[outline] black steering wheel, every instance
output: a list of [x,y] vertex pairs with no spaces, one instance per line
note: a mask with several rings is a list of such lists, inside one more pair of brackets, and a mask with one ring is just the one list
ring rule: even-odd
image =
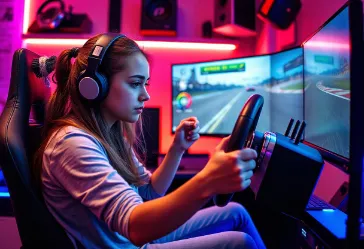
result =
[[[249,141],[254,132],[259,119],[260,115],[264,102],[264,98],[258,94],[254,94],[247,100],[238,117],[233,130],[227,146],[224,152],[230,152],[235,150],[239,150],[245,147],[246,142]],[[226,205],[230,201],[234,194],[235,193],[229,194],[223,194],[217,195],[213,198],[215,205],[222,207]]]

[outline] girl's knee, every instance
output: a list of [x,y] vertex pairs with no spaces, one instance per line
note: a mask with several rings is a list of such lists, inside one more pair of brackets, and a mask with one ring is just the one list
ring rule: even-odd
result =
[[257,249],[257,246],[255,242],[251,236],[245,233],[239,232],[230,232],[229,237],[230,237],[229,240],[227,247],[227,248],[232,249]]
[[257,249],[257,246],[255,242],[251,236],[245,233],[241,234],[243,235],[243,243],[244,249]]
[[243,223],[251,219],[250,215],[246,209],[240,204],[235,202],[231,202],[226,206],[228,211],[228,212],[232,214],[233,216],[238,217],[242,220]]
[[231,212],[238,213],[244,213],[248,214],[247,210],[240,204],[235,202],[229,202],[227,206],[226,206]]

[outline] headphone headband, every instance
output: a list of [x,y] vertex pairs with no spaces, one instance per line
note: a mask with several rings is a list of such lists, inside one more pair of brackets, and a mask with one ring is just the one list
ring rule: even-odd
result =
[[121,34],[115,33],[105,33],[97,40],[94,46],[91,50],[88,59],[88,65],[86,70],[96,71],[99,65],[101,65],[103,59],[108,49],[115,41],[116,40],[120,38],[125,37],[126,36]]

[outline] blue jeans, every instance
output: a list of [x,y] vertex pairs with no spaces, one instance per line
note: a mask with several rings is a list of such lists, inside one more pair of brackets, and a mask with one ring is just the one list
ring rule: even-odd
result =
[[224,248],[229,249],[264,249],[266,248],[250,216],[246,210],[242,205],[230,201],[230,203],[224,207],[213,206],[199,211],[185,223],[173,232],[142,247],[144,249],[220,249]]

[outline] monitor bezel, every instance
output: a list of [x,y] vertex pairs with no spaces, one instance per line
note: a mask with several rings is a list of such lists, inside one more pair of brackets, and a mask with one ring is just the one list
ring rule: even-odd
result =
[[[304,132],[303,139],[303,143],[309,146],[314,148],[319,151],[323,158],[325,160],[346,173],[350,172],[349,171],[350,165],[350,159],[334,152],[312,143],[305,140],[305,134]],[[347,2],[328,19],[314,32],[306,39],[301,44],[301,46],[303,50],[303,60],[305,56],[304,49],[305,51],[305,49],[304,45],[309,41],[319,32],[325,27],[342,12],[345,8],[349,8],[349,2]],[[305,116],[306,110],[305,95],[305,91],[303,91],[303,117],[305,121],[306,119],[306,114]],[[305,75],[303,70],[303,82],[305,88]],[[350,57],[352,53],[350,49]],[[348,22],[349,20],[350,16],[349,18],[348,16]],[[349,135],[350,133],[352,131],[349,131]],[[351,64],[350,67],[351,69]]]
[[353,248],[362,240],[361,237],[360,221],[364,220],[364,184],[363,153],[364,149],[363,138],[364,117],[362,112],[362,108],[364,105],[364,99],[362,95],[364,91],[364,73],[362,68],[364,51],[363,26],[363,4],[361,0],[351,0],[346,3],[349,7],[350,55],[350,68],[351,72],[350,77],[351,98],[350,105],[350,158],[349,181],[348,208],[347,212],[348,216],[347,220],[346,235],[348,248]]
[[[171,102],[169,103],[172,103],[170,109],[171,113],[170,130],[171,134],[174,135],[176,131],[173,131],[173,122],[174,118],[173,105],[173,99],[174,101],[173,94],[173,66],[184,65],[198,64],[202,63],[215,62],[225,61],[237,59],[245,59],[259,57],[268,56],[272,56],[281,53],[300,48],[302,51],[302,55],[303,53],[303,49],[302,45],[296,45],[291,48],[287,48],[284,50],[270,53],[266,53],[258,55],[253,55],[240,57],[236,57],[224,59],[211,60],[199,61],[184,63],[172,63],[170,69],[171,94]],[[230,132],[229,134],[223,133],[216,133],[212,134],[206,133],[200,133],[201,138],[202,137],[213,137],[222,138],[227,136],[231,134]]]

